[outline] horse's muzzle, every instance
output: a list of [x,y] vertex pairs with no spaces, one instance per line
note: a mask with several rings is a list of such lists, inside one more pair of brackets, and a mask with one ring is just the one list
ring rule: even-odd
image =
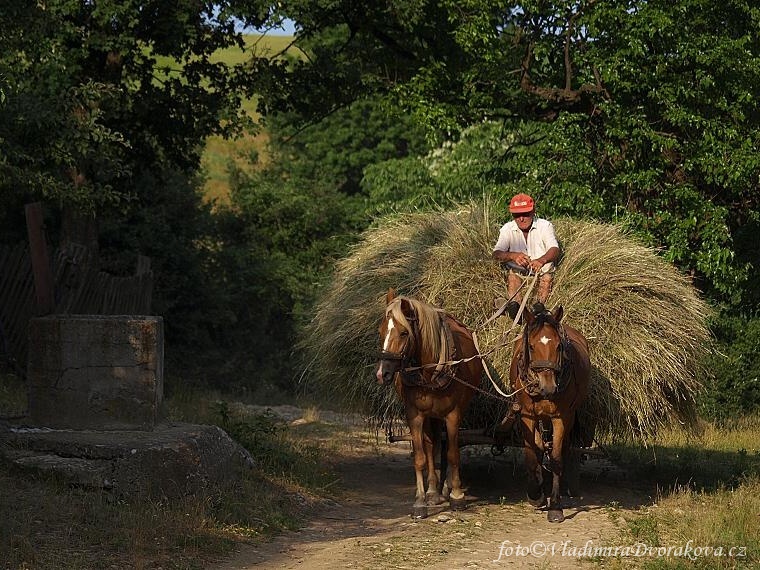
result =
[[527,392],[534,397],[538,396],[550,400],[560,393],[560,387],[557,381],[557,374],[551,369],[543,368],[540,370],[530,370],[530,376],[532,381]]
[[378,384],[391,384],[395,375],[400,369],[404,367],[405,357],[403,353],[396,353],[385,351],[381,351],[378,367],[376,372],[376,376]]
[[377,383],[381,385],[387,385],[391,384],[393,379],[395,375],[398,371],[398,366],[394,366],[392,362],[390,363],[386,361],[381,361],[378,366],[376,373]]

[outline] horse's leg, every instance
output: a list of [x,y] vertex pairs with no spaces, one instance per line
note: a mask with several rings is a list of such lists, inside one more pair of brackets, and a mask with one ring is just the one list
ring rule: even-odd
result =
[[412,515],[416,518],[423,518],[427,516],[427,510],[425,504],[425,490],[423,472],[426,462],[423,437],[424,421],[424,417],[419,414],[407,414],[407,419],[410,431],[412,441],[414,460],[414,465],[416,480],[416,492]]
[[567,422],[560,418],[554,418],[552,421],[552,448],[550,458],[550,466],[552,473],[552,487],[551,494],[548,501],[548,522],[562,522],[564,518],[561,501],[560,485],[563,474],[563,458],[566,445],[565,440],[565,436],[567,428]]
[[543,476],[541,462],[543,445],[540,441],[541,435],[537,428],[535,419],[522,414],[521,418],[524,440],[524,448],[525,464],[528,477],[528,488],[527,493],[529,503],[535,507],[540,507],[544,505],[546,501],[543,489]]
[[581,456],[580,451],[572,448],[571,437],[566,434],[565,441],[565,448],[563,452],[563,474],[561,491],[564,496],[575,497],[579,495],[580,491],[580,472]]
[[444,501],[438,490],[440,473],[436,469],[436,454],[440,448],[441,432],[441,421],[432,417],[425,420],[425,454],[427,465],[428,474],[427,483],[427,489],[424,502],[428,505],[438,505]]
[[452,510],[461,510],[466,508],[466,500],[464,492],[462,488],[460,474],[460,451],[458,442],[459,428],[461,421],[461,417],[459,409],[455,409],[446,416],[446,425],[448,445],[447,454],[448,466],[448,471],[449,503]]

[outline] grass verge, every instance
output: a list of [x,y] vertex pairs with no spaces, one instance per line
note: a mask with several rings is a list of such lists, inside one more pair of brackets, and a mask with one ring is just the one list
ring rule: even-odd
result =
[[[256,461],[255,469],[238,482],[174,500],[145,497],[120,497],[106,491],[75,488],[49,477],[37,477],[18,472],[11,465],[0,465],[0,569],[38,569],[83,570],[126,568],[200,569],[213,561],[227,557],[242,542],[257,542],[286,529],[297,528],[311,509],[320,502],[335,479],[320,447],[306,442],[292,433],[288,426],[271,415],[235,415],[223,400],[215,399],[207,405],[207,394],[183,394],[182,412],[170,400],[167,407],[175,420],[220,425],[249,450]],[[0,385],[0,405],[5,409],[18,406],[18,382],[4,376]]]
[[[636,480],[654,481],[658,487],[657,498],[654,504],[643,508],[627,519],[621,543],[635,545],[644,555],[633,559],[627,558],[618,561],[649,569],[712,568],[758,568],[760,564],[760,416],[739,419],[731,428],[704,423],[699,434],[691,434],[673,430],[662,433],[656,443],[647,448],[615,446],[612,451],[618,460],[628,465]],[[641,544],[651,548],[647,552]]]

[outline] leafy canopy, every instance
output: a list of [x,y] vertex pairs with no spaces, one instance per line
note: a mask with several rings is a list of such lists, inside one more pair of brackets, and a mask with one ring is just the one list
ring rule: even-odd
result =
[[210,58],[219,48],[243,44],[232,19],[219,11],[226,3],[150,2],[143,0],[104,0],[96,2],[60,0],[32,3],[22,0],[7,0],[0,16],[0,185],[3,195],[42,199],[95,212],[138,196],[134,181],[146,170],[174,169],[182,172],[197,168],[204,139],[211,133],[232,134],[240,125],[239,103],[250,85],[244,66],[231,68]]
[[[626,220],[679,267],[694,274],[715,299],[736,303],[756,297],[751,284],[757,271],[757,254],[736,248],[740,232],[758,228],[760,205],[760,111],[756,94],[760,92],[760,8],[750,1],[660,0],[538,2],[390,0],[367,5],[346,0],[278,2],[273,18],[289,17],[297,23],[296,42],[307,56],[293,65],[282,61],[258,65],[257,72],[271,81],[262,96],[262,110],[296,112],[306,121],[315,120],[372,92],[392,97],[398,106],[432,132],[456,141],[466,129],[485,120],[502,125],[496,136],[512,142],[488,177],[488,184],[529,185],[548,215],[563,213]],[[374,174],[373,191],[381,192]]]

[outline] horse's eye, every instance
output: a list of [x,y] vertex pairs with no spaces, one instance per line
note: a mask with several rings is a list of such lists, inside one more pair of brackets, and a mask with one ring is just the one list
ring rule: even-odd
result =
[[405,338],[406,337],[410,336],[409,335],[408,331],[404,331],[400,333],[400,336]]

